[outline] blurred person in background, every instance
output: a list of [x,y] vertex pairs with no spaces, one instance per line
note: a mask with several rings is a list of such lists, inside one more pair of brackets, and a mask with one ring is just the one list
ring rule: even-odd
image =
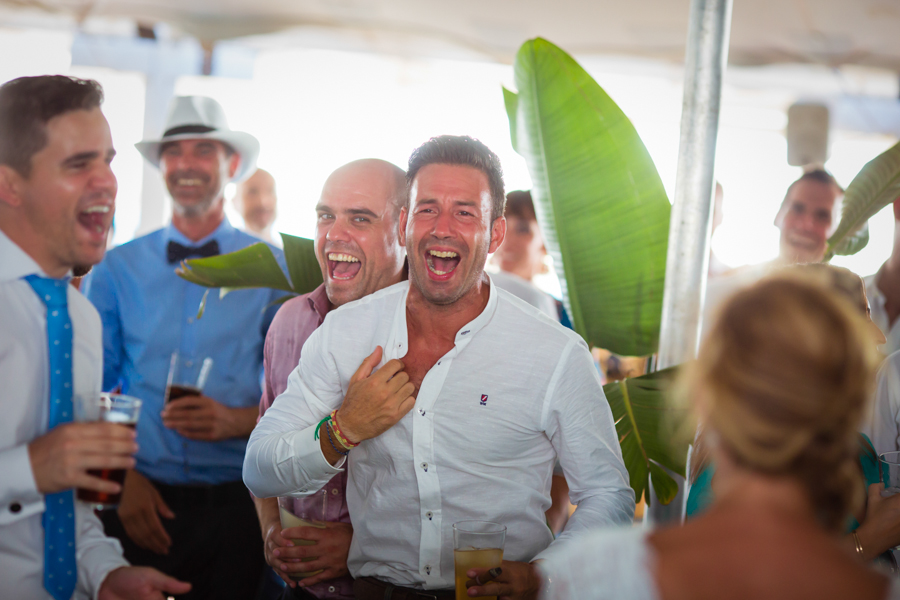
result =
[[[260,240],[235,229],[224,215],[224,187],[231,181],[238,182],[254,172],[260,144],[251,134],[230,130],[221,106],[210,98],[196,96],[173,99],[162,138],[142,141],[136,145],[147,161],[160,169],[174,205],[170,225],[113,249],[85,278],[81,288],[102,315],[104,348],[103,387],[108,390],[118,387],[143,401],[142,416],[137,426],[140,443],[135,469],[128,471],[119,508],[102,512],[106,532],[122,541],[126,557],[133,563],[153,566],[193,583],[189,598],[250,598],[256,592],[265,566],[260,530],[252,500],[241,480],[241,467],[247,440],[258,415],[264,339],[282,293],[266,289],[235,290],[224,297],[210,293],[202,320],[197,318],[199,304],[208,290],[179,278],[174,271],[183,259],[234,252]],[[202,393],[165,401],[168,370],[173,352],[195,363],[211,357],[213,367]],[[278,261],[283,262],[282,252],[272,247]]]
[[779,253],[777,259],[763,263],[735,268],[708,281],[703,311],[704,330],[708,329],[708,324],[713,321],[716,310],[735,292],[756,282],[776,268],[793,264],[821,262],[824,258],[828,238],[836,228],[843,191],[832,175],[822,169],[816,169],[805,173],[790,185],[773,224],[780,230]]
[[892,354],[900,349],[900,325],[898,325],[898,316],[900,316],[900,197],[893,202],[893,211],[895,220],[894,239],[891,255],[874,275],[865,278],[867,293],[869,298],[872,314],[872,319],[885,335],[887,342],[880,348],[884,354]]
[[851,304],[812,279],[795,274],[772,276],[734,295],[724,306],[693,364],[682,374],[682,396],[690,399],[706,432],[716,469],[715,500],[707,512],[682,526],[651,530],[634,528],[588,533],[542,565],[545,600],[628,598],[634,600],[749,598],[783,599],[812,598],[820,599],[900,599],[900,583],[866,567],[858,545],[852,553],[841,542],[846,520],[862,505],[862,486],[858,463],[858,430],[871,393],[878,358],[868,325]]
[[492,279],[497,285],[540,310],[555,320],[560,321],[560,303],[533,283],[534,276],[549,272],[545,260],[547,252],[537,219],[531,193],[527,191],[513,191],[508,194],[504,214],[507,220],[507,233],[502,244],[492,256],[491,263],[499,268],[499,272],[492,273]]
[[[850,517],[846,525],[845,543],[850,550],[854,550],[858,539],[866,561],[878,558],[880,562],[896,570],[893,557],[889,549],[900,543],[900,495],[890,498],[881,498],[883,487],[878,461],[878,454],[872,440],[866,434],[867,428],[864,420],[858,440],[858,465],[862,478],[867,501],[860,511]],[[794,272],[817,281],[830,293],[849,302],[867,324],[873,347],[884,343],[884,336],[870,318],[864,284],[860,277],[847,269],[821,263],[808,263],[788,268],[782,272],[786,274]],[[691,458],[689,477],[691,484],[686,507],[687,519],[694,518],[709,508],[714,498],[713,489],[715,485],[715,465],[710,462],[709,450],[702,433],[695,442]]]
[[[289,377],[300,361],[302,348],[307,339],[322,323],[330,311],[405,279],[405,253],[398,239],[399,215],[406,201],[406,183],[404,171],[391,163],[375,159],[362,159],[336,169],[325,182],[317,207],[316,254],[325,281],[316,290],[288,301],[279,309],[266,337],[264,390],[260,403],[260,417],[287,387]],[[309,505],[324,506],[325,530],[309,527],[285,530],[281,526],[277,498],[254,498],[264,540],[266,561],[291,589],[285,591],[284,598],[353,599],[352,580],[348,574],[347,559],[352,533],[346,498],[346,472],[341,472],[331,479],[317,495],[292,500],[295,511]],[[287,539],[304,539],[316,541],[314,546],[287,545]],[[299,581],[290,579],[293,573],[323,571]]]
[[276,240],[273,235],[272,226],[277,216],[277,202],[276,187],[274,177],[268,172],[262,169],[257,169],[254,174],[244,181],[238,184],[233,202],[236,209],[242,216],[245,226],[245,231],[271,244],[280,245],[280,239]]
[[[563,311],[562,303],[533,284],[533,277],[549,272],[545,261],[547,252],[537,219],[532,197],[530,191],[514,191],[507,194],[504,215],[507,220],[507,231],[503,242],[492,256],[491,262],[501,270],[491,273],[492,282],[545,313],[559,322]],[[546,515],[548,523],[555,536],[562,530],[568,518],[571,507],[568,486],[558,461],[552,478],[551,495],[552,504]]]
[[77,265],[93,265],[103,258],[115,208],[117,182],[110,165],[115,155],[108,123],[100,109],[104,91],[95,81],[58,76],[16,78],[0,87],[0,323],[0,408],[3,414],[0,435],[0,597],[37,599],[162,600],[161,592],[184,593],[191,587],[149,568],[129,567],[116,540],[105,536],[90,504],[75,500],[73,487],[116,494],[119,484],[90,475],[90,469],[121,469],[134,465],[135,432],[115,423],[72,423],[75,397],[100,397],[102,352],[101,325],[96,309],[67,281]]

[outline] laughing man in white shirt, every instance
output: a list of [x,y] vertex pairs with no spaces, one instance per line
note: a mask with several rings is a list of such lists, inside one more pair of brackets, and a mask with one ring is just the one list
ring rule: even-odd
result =
[[[51,408],[51,389],[64,386],[79,395],[100,395],[102,352],[99,315],[87,299],[66,282],[73,267],[94,265],[103,258],[118,185],[109,165],[114,155],[109,127],[101,111],[102,90],[96,82],[58,76],[19,78],[0,86],[0,383],[0,579],[0,599],[29,599],[162,600],[161,592],[184,593],[191,588],[153,569],[129,567],[117,542],[105,536],[100,522],[86,503],[71,502],[75,486],[115,494],[121,486],[89,475],[87,470],[131,467],[136,446],[133,431],[112,423],[70,423],[71,415],[57,396]],[[41,517],[55,514],[67,523],[57,529]],[[51,354],[49,343],[62,328],[72,332],[54,339],[59,349]],[[65,353],[70,373],[62,375],[62,355],[71,343],[71,356]],[[48,430],[49,416],[61,414],[60,424]],[[68,501],[74,510],[58,513],[54,509]],[[49,365],[55,360],[60,368],[52,379]],[[49,286],[51,292],[42,299],[35,291]],[[55,549],[53,539],[71,539]],[[53,304],[51,327],[46,304]]]
[[[495,521],[508,527],[501,575],[493,582],[468,588],[470,595],[536,599],[539,583],[532,561],[546,557],[578,532],[633,520],[634,502],[610,410],[586,345],[580,337],[494,285],[483,271],[488,254],[500,245],[505,235],[504,194],[499,158],[484,145],[468,137],[444,136],[428,141],[411,155],[408,173],[410,204],[400,215],[400,236],[409,257],[409,280],[334,310],[305,344],[300,364],[290,377],[287,388],[260,421],[250,438],[244,464],[244,481],[257,497],[311,495],[345,466],[349,469],[347,501],[355,531],[348,559],[357,598],[415,598],[423,589],[433,598],[453,597],[454,577],[452,524],[469,519]],[[554,541],[543,516],[550,503],[551,475],[558,455],[578,508],[560,536]],[[337,424],[321,421],[332,414]]]

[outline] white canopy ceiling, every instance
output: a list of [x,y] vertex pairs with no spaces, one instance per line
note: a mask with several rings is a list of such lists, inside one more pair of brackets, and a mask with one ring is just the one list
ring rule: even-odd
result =
[[[260,44],[281,43],[347,49],[361,49],[412,55],[484,58],[508,62],[525,39],[541,35],[576,55],[603,54],[626,54],[681,62],[684,54],[689,0],[456,0],[447,3],[434,0],[0,0],[0,24],[18,24],[24,19],[89,22],[94,18],[131,19],[150,25],[161,23],[208,42],[238,37],[277,33],[255,41]],[[900,0],[735,0],[729,60],[734,65],[755,65],[791,62],[833,66],[855,64],[900,71]]]

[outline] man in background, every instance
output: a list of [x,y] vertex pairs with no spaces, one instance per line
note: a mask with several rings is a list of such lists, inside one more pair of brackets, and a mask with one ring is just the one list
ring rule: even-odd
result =
[[900,350],[900,326],[898,326],[898,316],[900,316],[900,199],[893,201],[893,211],[895,220],[894,239],[891,255],[874,275],[864,278],[868,300],[870,305],[872,321],[879,327],[886,337],[886,343],[879,348],[884,354],[889,355]]
[[[288,377],[300,361],[303,344],[312,332],[320,326],[329,312],[347,303],[399,282],[405,278],[405,253],[398,240],[399,215],[406,198],[405,172],[392,164],[378,159],[362,159],[337,168],[327,179],[316,207],[317,219],[315,247],[324,282],[314,292],[287,301],[277,313],[266,337],[265,352],[265,384],[260,406],[260,417],[287,386]],[[346,564],[352,533],[346,499],[346,473],[338,473],[316,496],[291,500],[294,510],[315,506],[326,524],[325,530],[309,527],[296,529],[285,534],[280,523],[278,501],[274,498],[255,498],[264,540],[266,561],[291,588],[285,598],[353,599],[352,584]],[[310,539],[316,542],[315,546],[286,546],[286,538]],[[298,582],[290,578],[293,573],[323,571]],[[307,562],[296,562],[303,558],[315,558]]]
[[703,318],[704,324],[708,324],[721,304],[735,292],[754,283],[774,269],[788,265],[823,261],[828,239],[836,227],[843,191],[832,175],[822,169],[816,169],[805,173],[789,186],[774,223],[780,229],[779,255],[774,261],[733,269],[712,279],[708,282]]
[[[103,324],[105,389],[120,388],[145,402],[137,429],[141,442],[135,469],[127,473],[120,506],[103,514],[106,531],[122,541],[126,557],[134,563],[153,566],[193,583],[192,598],[251,598],[257,589],[264,565],[259,527],[251,498],[241,482],[241,466],[248,435],[257,421],[263,344],[280,293],[264,289],[236,290],[225,296],[209,293],[203,318],[197,318],[198,308],[207,290],[177,277],[174,270],[184,258],[234,252],[260,240],[235,229],[224,216],[224,188],[229,181],[238,182],[253,173],[260,145],[251,134],[229,130],[221,105],[208,97],[179,97],[173,101],[162,138],[140,142],[136,147],[150,163],[160,168],[174,206],[170,225],[111,250],[84,280],[83,289],[100,313]],[[213,366],[202,394],[181,397],[164,405],[169,364],[175,351],[183,360],[198,364],[211,357]]]
[[104,93],[97,82],[60,76],[18,78],[0,87],[0,257],[0,396],[0,508],[0,598],[64,599],[78,598],[162,600],[161,592],[184,593],[191,587],[148,568],[129,567],[116,540],[106,537],[90,505],[74,500],[74,487],[115,494],[121,486],[89,474],[88,469],[121,469],[134,465],[135,435],[129,428],[111,423],[72,423],[74,399],[100,396],[102,348],[98,311],[67,281],[75,265],[93,265],[103,258],[114,213],[117,181],[109,165],[115,155],[108,124],[100,108]]
[[246,180],[238,184],[234,200],[235,207],[242,217],[245,224],[245,231],[269,243],[280,245],[280,240],[276,241],[273,236],[272,227],[277,215],[277,197],[274,177],[268,172],[262,169],[257,169],[255,173]]

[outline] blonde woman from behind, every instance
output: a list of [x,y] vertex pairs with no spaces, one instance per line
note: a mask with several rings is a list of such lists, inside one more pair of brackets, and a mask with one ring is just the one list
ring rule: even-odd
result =
[[794,273],[771,277],[735,295],[721,311],[716,325],[700,349],[699,359],[684,372],[680,388],[707,427],[707,441],[718,469],[714,484],[715,501],[706,513],[685,525],[651,532],[635,528],[592,533],[543,564],[544,600],[625,598],[634,600],[793,599],[900,599],[900,587],[868,568],[840,544],[840,534],[846,518],[861,500],[862,488],[857,464],[857,431],[870,394],[877,357],[864,321],[847,301],[828,292],[811,278]]

